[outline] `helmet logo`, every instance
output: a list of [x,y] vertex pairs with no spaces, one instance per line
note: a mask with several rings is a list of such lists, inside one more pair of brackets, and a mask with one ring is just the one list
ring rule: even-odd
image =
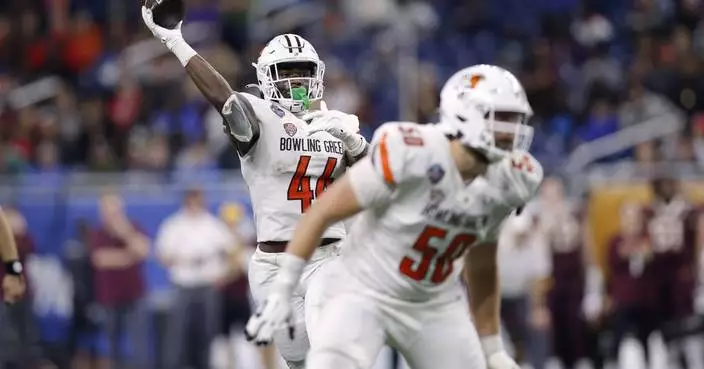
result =
[[473,74],[473,75],[466,77],[465,76],[466,82],[470,89],[474,89],[481,81],[485,80],[485,76],[480,74]]

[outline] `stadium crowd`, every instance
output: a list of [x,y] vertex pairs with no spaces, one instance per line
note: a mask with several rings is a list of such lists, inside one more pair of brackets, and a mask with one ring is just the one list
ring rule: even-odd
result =
[[[580,0],[454,0],[188,0],[186,37],[240,90],[257,80],[250,65],[265,42],[277,33],[292,32],[307,36],[327,63],[325,99],[329,107],[358,115],[367,138],[381,122],[405,119],[427,122],[435,120],[439,87],[454,70],[474,63],[493,63],[514,71],[523,83],[536,114],[531,123],[537,128],[532,150],[551,174],[560,175],[573,148],[633,127],[672,126],[674,132],[597,159],[601,164],[625,161],[704,164],[704,40],[703,3],[699,0]],[[222,130],[221,116],[211,108],[187,79],[176,58],[163,53],[142,25],[137,1],[103,0],[5,0],[0,3],[0,172],[11,178],[33,177],[33,185],[57,186],[73,172],[185,174],[238,168],[239,162]],[[585,320],[581,300],[591,267],[600,263],[582,255],[589,243],[576,235],[590,232],[588,201],[569,206],[570,221],[559,226],[571,231],[568,248],[577,258],[563,258],[557,249],[551,263],[553,284],[544,284],[541,304],[519,314],[518,338],[542,331],[544,348],[515,346],[538,368],[542,361],[534,356],[560,356],[567,365],[588,357],[597,362],[614,357],[614,342],[631,332],[643,342],[652,331],[662,331],[669,344],[698,326],[676,322],[693,314],[701,229],[696,208],[683,205],[686,211],[658,214],[659,205],[623,207],[625,235],[607,241],[603,259],[606,296],[596,314]],[[47,337],[37,333],[12,338],[21,342],[23,355],[65,366],[82,346],[76,339]],[[681,228],[684,232],[672,247],[687,253],[657,263],[656,251],[641,248],[640,238],[650,227]],[[89,306],[110,288],[93,277],[94,268],[83,255],[84,264],[73,270],[77,305]],[[22,249],[29,253],[33,249],[31,238],[41,232],[18,212],[12,218]],[[82,222],[71,242],[89,244],[101,225]],[[667,180],[654,182],[656,198],[670,197],[678,186]],[[682,223],[650,224],[668,214]],[[29,312],[21,319],[25,328],[33,325]],[[635,240],[624,252],[618,246],[626,240]],[[89,312],[73,320],[89,319]],[[550,337],[561,345],[549,345]],[[106,356],[112,350],[97,350]]]
[[[561,162],[551,162],[582,142],[588,142],[654,117],[671,116],[687,124],[687,133],[656,150],[646,143],[632,154],[643,160],[653,160],[655,150],[667,159],[692,160],[703,155],[702,143],[701,56],[704,41],[698,0],[583,1],[571,0],[540,1],[527,7],[519,1],[368,1],[357,7],[353,1],[227,1],[189,0],[189,24],[198,24],[199,47],[240,89],[256,80],[249,64],[270,36],[287,30],[307,35],[328,62],[326,98],[330,107],[359,114],[368,135],[378,123],[411,117],[424,122],[434,118],[438,86],[458,67],[487,61],[508,67],[520,75],[536,112],[535,122],[539,133],[534,148],[550,167],[557,169]],[[96,171],[234,167],[238,166],[221,134],[219,117],[211,111],[190,83],[184,83],[183,72],[169,55],[159,56],[153,44],[138,48],[125,48],[147,39],[147,31],[139,22],[137,6],[117,1],[63,1],[3,1],[0,19],[0,91],[5,97],[2,112],[4,172],[59,171],[78,168]],[[11,90],[45,76],[59,76],[60,82],[53,93],[28,97],[27,93],[8,96]],[[416,44],[420,64],[405,69],[398,59]],[[399,93],[403,85],[416,91],[411,112]]]

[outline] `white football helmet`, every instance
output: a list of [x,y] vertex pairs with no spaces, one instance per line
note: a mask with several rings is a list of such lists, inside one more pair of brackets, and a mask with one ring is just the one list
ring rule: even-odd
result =
[[311,44],[300,36],[293,34],[284,34],[275,37],[264,47],[256,63],[251,64],[256,68],[258,83],[265,99],[277,102],[287,109],[294,113],[298,113],[308,110],[311,102],[322,99],[324,90],[323,81],[325,66]]
[[465,68],[454,74],[446,83],[441,91],[440,104],[440,125],[458,135],[462,143],[483,153],[489,161],[494,162],[503,159],[512,152],[517,150],[528,151],[533,138],[533,128],[527,125],[528,119],[532,116],[533,112],[522,86],[515,76],[503,68],[490,65],[477,65]]

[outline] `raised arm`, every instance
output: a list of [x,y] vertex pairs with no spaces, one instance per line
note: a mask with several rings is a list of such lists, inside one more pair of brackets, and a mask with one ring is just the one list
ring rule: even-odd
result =
[[230,85],[220,73],[208,62],[200,55],[196,54],[188,60],[185,66],[186,71],[196,86],[210,103],[219,111],[221,111],[234,92]]
[[153,19],[152,11],[142,6],[142,14],[145,25],[179,60],[196,86],[210,103],[221,113],[225,122],[224,129],[241,155],[246,154],[259,137],[259,122],[248,100],[233,90],[229,84],[221,74],[192,48],[183,38],[180,23],[175,29],[167,29],[156,24]]

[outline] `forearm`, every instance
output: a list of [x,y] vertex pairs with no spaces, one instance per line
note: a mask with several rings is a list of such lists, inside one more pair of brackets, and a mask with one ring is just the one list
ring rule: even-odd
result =
[[302,218],[299,223],[292,239],[289,243],[286,252],[305,260],[309,260],[317,247],[323,234],[329,223],[322,217],[316,214],[305,214]]
[[7,221],[4,211],[0,210],[0,256],[3,262],[18,260],[19,256],[17,247],[13,233]]
[[467,282],[470,298],[470,310],[474,319],[477,331],[480,336],[487,336],[499,334],[500,320],[500,297],[498,285],[498,278],[495,272],[481,268],[470,268],[466,270]]
[[122,269],[134,262],[134,257],[128,251],[117,249],[101,249],[96,251],[92,257],[93,262],[96,268],[105,270],[114,269]]
[[237,246],[232,250],[228,251],[227,256],[227,271],[225,277],[226,280],[235,280],[241,276],[244,271],[243,267],[244,263],[244,258],[241,249]]
[[241,155],[246,154],[257,140],[259,135],[259,128],[258,119],[249,101],[240,95],[234,92],[223,76],[218,72],[205,60],[200,55],[196,55],[186,64],[186,70],[194,83],[210,103],[220,112],[224,119],[226,132]]
[[465,270],[465,277],[470,298],[469,299],[470,309],[474,318],[475,325],[480,337],[485,336],[498,335],[500,326],[500,294],[498,274],[498,269],[495,262],[489,262],[483,257],[473,257],[472,253],[476,252],[481,253],[486,253],[486,251],[478,249],[489,246],[482,245],[471,251],[467,257],[468,261]]
[[[352,189],[349,172],[331,187],[303,216],[299,222],[292,238],[287,247],[283,264],[277,277],[277,284],[290,286],[298,280],[306,263],[311,257],[319,244],[324,232],[330,225],[353,216],[363,210]],[[339,201],[342,197],[345,201]]]
[[138,232],[135,232],[124,238],[128,250],[136,261],[142,260],[146,258],[149,252],[149,241],[147,237]]
[[532,285],[531,296],[531,300],[532,306],[537,307],[542,307],[546,306],[547,300],[547,294],[550,289],[552,285],[553,281],[551,277],[544,277],[535,280]]
[[234,92],[230,85],[225,79],[215,68],[199,55],[194,55],[188,62],[185,67],[186,70],[191,79],[207,100],[221,113],[224,106],[227,101]]

